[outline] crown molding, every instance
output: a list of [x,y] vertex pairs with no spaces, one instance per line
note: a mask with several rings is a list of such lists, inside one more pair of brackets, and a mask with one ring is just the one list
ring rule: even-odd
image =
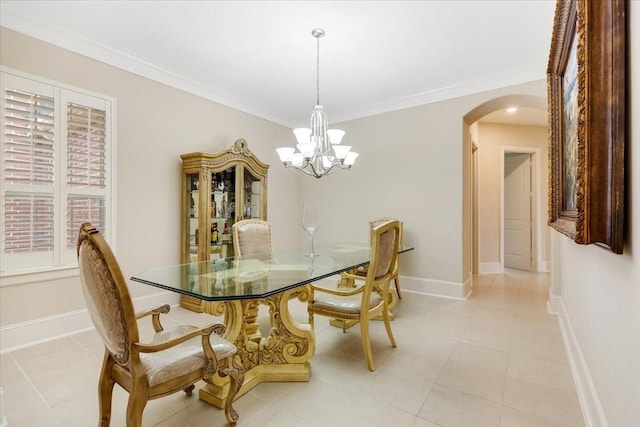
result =
[[[298,119],[276,115],[262,108],[228,94],[221,93],[212,88],[187,79],[169,70],[75,34],[25,15],[15,10],[5,3],[0,3],[0,25],[56,46],[135,74],[254,116],[291,128],[296,128],[300,124]],[[527,70],[517,73],[512,72],[489,79],[473,81],[404,97],[381,103],[369,105],[359,109],[340,113],[333,111],[332,122],[337,123],[376,115],[437,102],[444,100],[547,78],[543,70]]]

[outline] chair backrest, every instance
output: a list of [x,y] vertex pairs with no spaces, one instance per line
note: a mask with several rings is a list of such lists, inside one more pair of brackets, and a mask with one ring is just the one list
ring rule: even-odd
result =
[[77,245],[77,252],[81,283],[83,293],[91,319],[105,346],[118,364],[125,365],[129,363],[131,342],[138,342],[138,331],[135,319],[135,311],[124,278],[113,253],[107,243],[95,227],[88,223],[83,223],[80,229]]
[[[377,226],[385,222],[397,220],[396,218],[386,217],[378,217],[380,218],[376,218],[369,221],[370,231]],[[399,220],[400,230],[399,246],[401,247],[402,245],[402,236],[403,222]],[[371,242],[371,233],[370,235],[370,244]]]
[[389,220],[381,223],[371,229],[371,251],[368,273],[375,281],[386,275],[391,275],[397,262],[398,252],[400,243],[401,229],[401,223],[397,220]]
[[232,229],[235,253],[237,256],[243,256],[261,254],[269,254],[272,252],[271,235],[271,224],[266,221],[258,219],[246,219],[233,224]]

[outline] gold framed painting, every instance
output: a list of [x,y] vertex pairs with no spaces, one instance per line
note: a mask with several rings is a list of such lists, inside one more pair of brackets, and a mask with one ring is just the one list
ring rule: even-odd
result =
[[550,137],[549,164],[549,225],[580,244],[597,244],[605,246],[615,253],[622,253],[624,242],[624,151],[626,132],[625,108],[626,16],[626,0],[557,0],[547,77]]

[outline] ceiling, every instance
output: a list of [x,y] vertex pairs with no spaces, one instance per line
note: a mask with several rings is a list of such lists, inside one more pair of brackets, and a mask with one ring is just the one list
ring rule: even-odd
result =
[[[332,123],[545,78],[556,0],[376,1],[1,1],[0,25],[263,118],[292,127],[306,124],[316,97],[316,40],[310,35],[313,28],[322,27],[327,34],[320,40],[320,101]],[[508,120],[524,123],[546,121],[546,111],[522,109]],[[537,118],[527,117],[530,112],[539,114]]]

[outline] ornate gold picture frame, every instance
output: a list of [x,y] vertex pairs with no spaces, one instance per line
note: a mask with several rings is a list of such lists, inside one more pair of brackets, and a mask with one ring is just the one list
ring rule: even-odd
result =
[[625,114],[626,0],[558,0],[556,9],[547,75],[550,135],[549,166],[549,225],[580,244],[596,243],[606,246],[615,253],[622,253],[624,242],[624,152],[626,124]]

